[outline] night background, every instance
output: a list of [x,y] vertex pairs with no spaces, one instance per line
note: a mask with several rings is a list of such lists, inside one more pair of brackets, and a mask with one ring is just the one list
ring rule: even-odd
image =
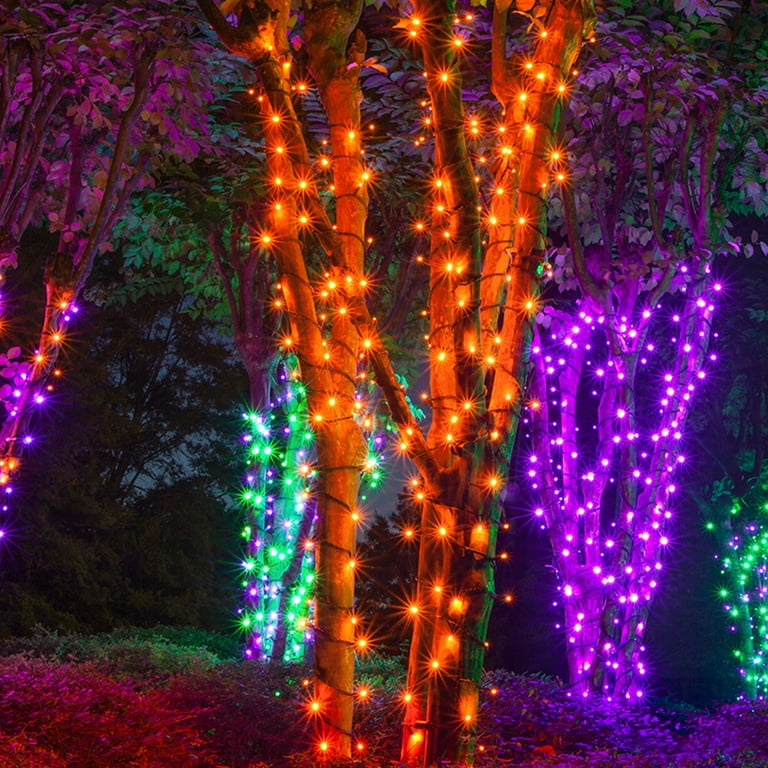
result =
[[237,768],[332,766],[768,766],[768,162],[768,4],[746,0],[683,0],[653,5],[522,0],[516,3],[348,2],[82,2],[57,1],[0,8],[0,439],[0,767],[201,766]]

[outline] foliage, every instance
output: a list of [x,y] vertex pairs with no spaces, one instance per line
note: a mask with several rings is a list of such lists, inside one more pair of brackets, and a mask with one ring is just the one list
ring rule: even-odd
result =
[[40,3],[28,8],[13,2],[3,15],[0,60],[3,73],[3,93],[0,106],[0,265],[4,274],[20,265],[19,247],[29,230],[46,228],[52,234],[45,252],[44,289],[26,309],[26,323],[37,323],[37,337],[21,351],[33,363],[23,382],[0,389],[8,413],[0,431],[8,471],[17,467],[15,455],[32,406],[41,401],[80,294],[99,256],[113,249],[110,233],[132,193],[153,183],[150,171],[167,162],[192,161],[205,145],[213,147],[205,107],[211,96],[210,76],[217,60],[206,37],[196,35],[188,5],[157,0],[151,2],[91,3]]
[[212,334],[209,324],[182,312],[184,299],[172,291],[142,300],[142,313],[108,305],[84,309],[83,328],[93,339],[87,348],[74,345],[66,350],[67,371],[35,423],[33,455],[20,492],[25,499],[24,517],[12,508],[3,521],[10,532],[0,565],[3,634],[27,632],[37,623],[87,631],[107,630],[119,624],[193,623],[220,626],[226,620],[229,585],[225,564],[235,535],[233,515],[227,513],[226,480],[220,474],[221,458],[228,455],[225,438],[240,386],[229,364],[231,349]]
[[[294,666],[270,668],[243,662],[214,662],[204,655],[199,664],[179,665],[161,677],[132,681],[125,675],[135,669],[130,658],[126,667],[101,660],[66,661],[19,655],[0,657],[0,767],[5,768],[96,768],[200,765],[208,768],[376,768],[395,763],[398,739],[395,726],[401,709],[396,693],[371,686],[370,701],[358,707],[354,743],[364,745],[351,760],[325,758],[307,746],[310,719],[296,712],[297,705],[306,706],[305,668]],[[595,768],[707,768],[734,766],[757,768],[768,760],[763,737],[766,702],[727,704],[705,712],[679,707],[625,709],[596,698],[575,697],[553,679],[495,671],[484,678],[477,768],[505,765]],[[66,644],[107,648],[115,638],[58,637],[61,649]],[[132,631],[138,649],[140,634],[151,648],[159,644],[167,630],[160,628],[158,636]],[[387,663],[384,674],[400,674]]]
[[63,633],[38,626],[30,637],[11,637],[0,643],[0,656],[23,654],[27,657],[70,662],[94,662],[102,670],[117,678],[128,677],[136,681],[155,682],[192,669],[210,669],[217,663],[241,657],[241,651],[234,637],[221,635],[191,627],[154,627],[150,629],[131,628],[95,635]]
[[[46,756],[50,761],[36,766],[95,768],[99,766],[118,765],[146,768],[159,765],[179,768],[200,765],[211,765],[210,755],[187,713],[169,706],[160,691],[141,690],[128,680],[118,681],[91,664],[51,663],[44,660],[15,656],[4,659],[2,665],[2,696],[0,700],[0,728],[5,737],[12,739],[33,733],[36,743],[51,751],[55,757]],[[41,759],[32,752],[28,759]]]
[[[249,653],[268,658],[275,649],[282,658],[301,656],[307,633],[306,605],[312,577],[302,572],[312,562],[302,543],[312,535],[313,485],[302,473],[314,460],[314,447],[305,441],[307,412],[293,354],[281,354],[277,343],[288,323],[276,297],[277,274],[270,253],[260,248],[256,235],[266,224],[268,209],[264,202],[267,179],[263,130],[255,116],[263,94],[256,95],[251,73],[244,70],[217,79],[217,95],[209,113],[216,131],[225,139],[207,154],[203,153],[192,162],[168,163],[154,172],[155,188],[135,197],[117,229],[126,271],[171,275],[183,281],[191,300],[185,310],[222,319],[233,330],[235,345],[250,380],[247,446],[249,451],[241,498],[244,518],[241,584],[245,601],[238,617],[248,634]],[[412,265],[401,270],[400,249],[412,250],[417,233],[403,224],[414,214],[419,191],[414,179],[423,167],[422,152],[407,138],[408,122],[419,110],[403,115],[403,102],[423,86],[414,61],[408,60],[409,75],[391,74],[386,63],[366,71],[362,87],[377,94],[375,112],[367,115],[368,166],[375,175],[376,214],[368,228],[370,282],[391,287],[398,300],[387,303],[380,327],[406,341],[412,337],[398,332],[418,312],[410,298],[424,289]],[[292,95],[319,179],[328,182],[327,121],[316,88],[298,87],[307,79],[304,65],[297,66]],[[313,266],[320,252],[305,225],[299,235]],[[401,61],[404,51],[384,45],[378,54],[388,63]],[[366,24],[384,28],[382,21],[371,15]],[[376,398],[364,417],[373,422]],[[405,155],[416,162],[400,165]],[[298,45],[298,27],[291,42]],[[325,203],[332,197],[324,190]]]
[[[764,215],[764,150],[749,143],[758,135],[766,102],[766,80],[755,78],[745,58],[762,52],[762,44],[733,7],[722,6],[717,20],[679,18],[653,6],[641,10],[620,3],[607,13],[570,104],[568,126],[553,149],[563,180],[553,198],[554,226],[566,240],[550,249],[544,303],[534,341],[527,416],[531,423],[527,473],[540,496],[536,514],[549,531],[561,583],[570,681],[615,696],[642,696],[647,678],[642,643],[657,585],[662,583],[678,505],[674,492],[690,457],[686,441],[687,420],[714,369],[715,357],[707,354],[714,309],[724,286],[714,277],[720,257],[737,247],[730,214],[748,202],[736,180],[754,177],[759,191],[750,212]],[[763,13],[755,23],[763,29],[767,20]]]
[[177,677],[170,681],[165,691],[169,705],[194,714],[196,727],[225,764],[234,768],[248,768],[256,758],[264,758],[272,765],[281,765],[288,754],[301,748],[307,737],[307,721],[297,711],[297,694],[301,687],[302,672],[301,668],[265,667],[255,663],[222,664],[211,670],[198,670]]

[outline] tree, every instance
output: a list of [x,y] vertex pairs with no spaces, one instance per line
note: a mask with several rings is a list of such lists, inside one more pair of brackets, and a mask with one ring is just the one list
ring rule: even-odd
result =
[[[286,341],[291,338],[281,299],[273,294],[278,281],[273,259],[254,234],[253,223],[265,215],[263,195],[269,181],[264,172],[261,124],[252,109],[256,90],[226,81],[211,109],[214,133],[224,139],[215,156],[199,156],[193,164],[169,164],[159,170],[154,189],[138,197],[117,229],[127,269],[180,275],[196,299],[193,310],[222,315],[250,379],[248,411],[245,415],[247,450],[245,484],[241,497],[245,516],[241,622],[249,638],[247,654],[277,662],[303,655],[311,612],[312,552],[307,550],[314,517],[315,454],[300,369]],[[377,54],[385,60],[363,80],[367,90],[389,91],[387,131],[366,120],[366,136],[377,145],[375,209],[367,228],[369,278],[398,299],[387,304],[386,295],[375,302],[381,308],[380,327],[396,333],[415,312],[410,298],[420,289],[413,264],[399,272],[396,254],[423,235],[398,225],[404,203],[413,210],[422,150],[405,138],[409,118],[415,118],[417,107],[404,115],[399,107],[404,94],[422,86],[416,71],[396,82],[380,74],[379,68],[400,69],[399,52],[380,45]],[[367,437],[369,451],[362,480],[375,486],[380,475],[384,423],[378,413],[377,399],[361,379],[359,421]],[[306,141],[322,148],[327,144],[325,118],[318,95],[301,78],[292,85],[293,105],[302,119]],[[410,156],[409,172],[394,172],[404,156]],[[330,167],[329,154],[319,155],[318,169]],[[302,210],[298,222],[306,233],[309,215]],[[225,140],[234,131],[240,136],[236,144]]]
[[[17,267],[20,241],[30,228],[46,226],[57,236],[44,264],[41,298],[36,300],[29,313],[39,328],[23,346],[9,349],[2,375],[8,381],[0,389],[7,413],[0,431],[0,477],[5,483],[18,462],[19,448],[30,409],[44,399],[44,392],[80,294],[99,254],[111,249],[110,232],[132,193],[149,183],[147,171],[169,156],[192,160],[206,136],[204,105],[210,95],[207,74],[214,66],[205,42],[192,37],[190,14],[161,0],[155,3],[61,4],[52,2],[30,8],[11,3],[2,13],[0,124],[0,267],[4,273]],[[185,29],[189,38],[182,47],[176,44],[178,29]],[[177,127],[182,122],[187,127],[183,137]]]
[[[251,62],[260,79],[268,174],[271,180],[268,227],[262,229],[261,244],[275,254],[283,300],[292,325],[291,342],[300,363],[318,443],[318,585],[316,617],[317,708],[331,728],[322,745],[343,753],[349,752],[355,627],[353,606],[354,518],[359,468],[367,455],[354,416],[359,345],[368,360],[399,431],[402,450],[418,465],[423,483],[418,606],[411,655],[404,760],[430,765],[443,755],[460,759],[471,756],[473,724],[492,587],[492,569],[499,506],[495,497],[508,457],[506,448],[514,432],[523,344],[538,263],[544,253],[545,203],[540,190],[550,182],[549,149],[573,62],[594,18],[589,7],[552,3],[533,12],[532,72],[522,66],[522,56],[509,62],[506,51],[507,7],[495,10],[494,90],[506,109],[509,137],[499,150],[491,255],[481,264],[479,194],[463,134],[462,95],[451,8],[429,5],[413,24],[424,30],[424,52],[435,137],[437,185],[429,260],[432,425],[428,439],[422,434],[364,301],[367,284],[363,262],[366,185],[369,175],[361,163],[357,73],[362,62],[362,35],[349,39],[360,12],[334,5],[304,10],[303,25],[309,68],[316,79],[328,119],[334,173],[335,233],[310,173],[310,158],[290,96],[286,5],[263,8],[237,2],[238,26],[228,24],[212,1],[200,5],[225,45]],[[309,214],[328,262],[317,285],[296,229],[300,203]]]
[[[611,45],[595,50],[604,63],[590,66],[585,77],[592,89],[574,100],[570,131],[564,138],[561,171],[573,182],[562,187],[559,201],[568,243],[552,253],[550,275],[559,288],[545,294],[550,300],[539,317],[528,408],[531,435],[529,473],[540,493],[538,515],[549,531],[561,583],[571,684],[584,695],[591,691],[633,699],[643,695],[646,666],[643,640],[654,593],[663,576],[665,553],[673,539],[676,478],[687,462],[686,426],[696,396],[709,377],[713,362],[707,355],[715,303],[722,286],[712,271],[714,258],[732,249],[733,230],[725,215],[736,199],[747,204],[752,196],[746,187],[758,174],[764,151],[753,144],[765,92],[739,64],[736,48],[755,52],[754,28],[729,13],[700,20],[675,19],[648,12],[642,22],[619,7],[600,31]],[[700,52],[698,40],[706,40],[707,57]]]
[[215,132],[224,133],[233,126],[245,135],[234,147],[198,157],[193,165],[173,164],[158,170],[155,189],[133,201],[116,234],[124,255],[123,269],[182,279],[192,300],[187,311],[216,319],[233,342],[248,379],[243,441],[245,464],[239,498],[244,517],[242,569],[243,606],[238,607],[248,655],[278,663],[303,658],[312,598],[311,551],[305,551],[314,524],[313,479],[313,435],[307,425],[306,400],[297,364],[290,352],[281,353],[278,343],[282,312],[271,301],[276,280],[274,263],[250,234],[248,220],[260,210],[252,198],[260,188],[258,172],[241,165],[259,152],[257,131],[239,92],[224,93],[213,107]]
[[31,429],[36,436],[34,460],[28,461],[18,495],[23,502],[23,515],[15,505],[2,516],[10,532],[0,565],[3,634],[28,633],[36,624],[85,632],[108,631],[117,626],[152,626],[159,623],[222,627],[233,600],[228,562],[237,529],[221,467],[228,452],[226,439],[233,414],[232,404],[243,384],[231,364],[232,349],[215,336],[210,322],[183,312],[185,298],[168,282],[164,291],[142,296],[141,312],[122,294],[120,283],[108,283],[109,303],[82,308],[81,329],[90,342],[64,347],[61,357],[62,373],[57,390],[32,420]]
[[409,701],[406,714],[403,753],[405,762],[432,765],[443,757],[461,761],[471,759],[485,638],[493,595],[493,565],[501,508],[499,493],[516,430],[522,386],[521,377],[528,323],[536,302],[538,268],[544,255],[547,212],[545,191],[552,182],[551,155],[563,100],[582,39],[589,35],[594,19],[590,6],[554,3],[524,9],[531,12],[530,37],[510,59],[507,54],[507,5],[495,5],[491,37],[493,92],[503,108],[495,163],[485,253],[481,249],[480,193],[464,136],[461,81],[452,6],[427,2],[411,22],[419,25],[435,134],[435,161],[430,273],[430,377],[432,421],[426,440],[417,432],[380,366],[373,367],[421,475],[422,512],[416,617],[408,673]]

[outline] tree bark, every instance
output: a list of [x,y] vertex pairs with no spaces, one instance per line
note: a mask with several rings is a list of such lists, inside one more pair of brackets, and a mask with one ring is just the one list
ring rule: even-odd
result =
[[[445,759],[471,764],[487,624],[493,599],[493,565],[501,506],[498,494],[520,413],[521,373],[537,287],[536,271],[544,252],[546,225],[546,191],[551,173],[550,150],[559,115],[561,97],[555,85],[568,77],[582,40],[595,17],[589,5],[553,2],[548,8],[546,34],[535,39],[533,58],[545,76],[520,82],[519,65],[505,59],[506,9],[497,7],[493,42],[494,92],[507,110],[505,138],[496,168],[496,187],[487,254],[481,254],[477,185],[464,138],[461,80],[452,31],[453,5],[436,0],[418,6],[423,52],[435,134],[435,211],[433,219],[430,261],[430,377],[432,420],[426,446],[409,437],[411,455],[421,470],[424,508],[422,513],[417,606],[408,672],[408,699],[400,758],[408,765],[430,767]],[[518,97],[523,85],[529,90],[524,104]],[[402,421],[401,434],[409,435],[407,420]],[[425,449],[438,470],[423,458]]]
[[[312,421],[316,433],[319,474],[317,496],[315,696],[318,704],[316,733],[328,752],[349,756],[351,749],[355,643],[354,588],[355,517],[360,470],[366,457],[366,446],[354,418],[359,335],[348,315],[342,292],[333,293],[334,280],[357,285],[363,274],[364,233],[367,199],[360,156],[359,106],[360,94],[357,78],[362,54],[362,38],[348,48],[348,40],[359,18],[361,4],[326,3],[306,10],[304,21],[310,68],[317,82],[330,125],[336,204],[336,227],[331,224],[312,178],[311,162],[291,98],[287,35],[288,5],[280,0],[271,1],[269,19],[255,25],[241,23],[236,29],[225,22],[212,0],[198,2],[225,45],[252,62],[263,84],[262,112],[267,144],[267,172],[271,185],[268,232],[261,239],[275,256],[291,330],[293,348],[300,362]],[[327,276],[332,317],[328,333],[321,325],[298,226],[299,218],[305,210],[331,263]]]

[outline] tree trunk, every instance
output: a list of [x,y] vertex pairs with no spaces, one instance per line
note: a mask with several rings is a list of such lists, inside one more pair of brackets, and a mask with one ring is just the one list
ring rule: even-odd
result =
[[[483,262],[480,246],[479,192],[465,142],[461,81],[452,26],[453,5],[435,0],[417,8],[426,23],[419,25],[435,136],[435,184],[430,261],[430,378],[432,421],[426,444],[413,439],[406,419],[399,424],[421,474],[424,503],[421,527],[417,605],[408,674],[407,704],[400,759],[408,765],[430,767],[445,759],[472,764],[476,717],[488,619],[493,599],[493,564],[501,508],[498,492],[506,467],[520,409],[520,378],[536,289],[536,270],[545,249],[546,203],[543,194],[551,174],[548,152],[559,115],[559,94],[554,85],[568,74],[593,16],[588,5],[552,3],[547,31],[533,44],[543,75],[521,85],[518,66],[506,60],[506,9],[494,12],[494,91],[507,109],[507,145],[500,154],[515,160],[497,164],[497,190],[489,249]],[[525,107],[517,100],[522,85],[531,86]]]
[[[318,490],[319,521],[318,530],[315,668],[315,690],[321,709],[319,737],[337,754],[350,755],[354,694],[354,650],[356,642],[365,642],[365,629],[357,627],[354,612],[355,557],[357,526],[355,514],[361,469],[366,457],[366,447],[355,419],[359,332],[349,318],[343,295],[336,299],[332,288],[328,285],[335,312],[328,341],[334,404],[329,414],[333,419],[318,431],[318,463],[321,469]],[[316,80],[329,125],[335,200],[335,224],[342,247],[329,274],[341,284],[358,284],[364,273],[364,244],[368,197],[361,154],[359,70],[366,44],[359,30],[348,50],[348,42],[361,14],[362,2],[336,3],[312,7],[305,11],[304,30],[309,69]]]
[[319,706],[316,734],[337,754],[350,754],[354,695],[354,654],[356,642],[356,628],[354,620],[354,589],[355,527],[352,518],[358,495],[360,457],[354,457],[354,471],[350,471],[350,447],[359,444],[360,436],[356,424],[350,421],[325,428],[318,435],[318,454],[324,458],[318,488],[318,505],[322,510],[318,520],[315,655],[315,695]]
[[[238,28],[228,24],[212,0],[197,1],[222,41],[234,52],[251,60],[263,85],[260,102],[267,147],[267,174],[271,186],[268,198],[268,229],[261,234],[261,244],[274,254],[280,276],[280,287],[291,330],[291,344],[299,360],[317,443],[318,470],[317,515],[316,690],[318,707],[317,731],[325,752],[350,755],[352,720],[354,647],[355,641],[353,617],[355,521],[359,474],[367,449],[354,419],[358,334],[334,288],[334,278],[339,278],[343,287],[358,285],[363,273],[363,238],[367,201],[359,158],[359,89],[356,76],[363,53],[347,49],[347,41],[359,17],[361,4],[332,4],[306,11],[304,22],[310,67],[317,80],[330,123],[334,161],[339,160],[334,177],[337,200],[336,228],[331,224],[312,176],[312,164],[291,97],[289,48],[286,35],[289,7],[283,0],[270,0],[271,18],[258,23],[242,14]],[[298,223],[306,212],[330,261],[327,285],[333,316],[327,333],[317,315],[314,291]]]

